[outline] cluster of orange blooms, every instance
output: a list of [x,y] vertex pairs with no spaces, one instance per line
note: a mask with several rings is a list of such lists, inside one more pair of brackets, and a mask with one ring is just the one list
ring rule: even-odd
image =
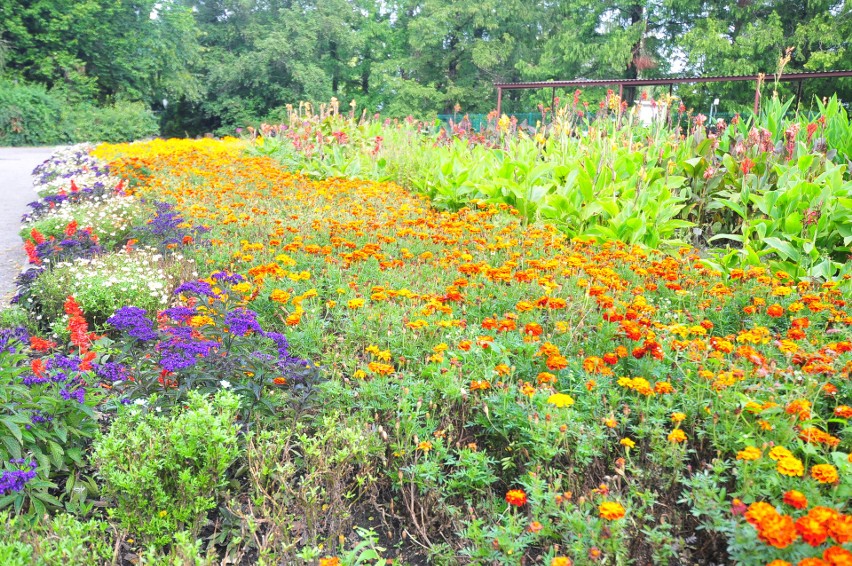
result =
[[[817,449],[826,462],[828,450],[848,450],[840,435],[822,424],[803,423],[814,417],[852,419],[852,409],[836,394],[852,373],[851,342],[832,338],[852,325],[841,283],[794,282],[787,274],[760,267],[734,271],[727,277],[704,266],[694,249],[671,255],[614,242],[599,244],[583,239],[569,240],[551,225],[521,224],[507,206],[476,204],[456,212],[436,212],[425,199],[393,184],[341,179],[312,180],[290,173],[271,159],[247,155],[238,141],[158,141],[98,148],[96,155],[111,162],[119,175],[144,180],[145,195],[174,202],[189,221],[212,226],[211,271],[222,268],[248,275],[247,295],[260,308],[273,309],[282,324],[318,338],[314,359],[334,377],[346,380],[418,375],[427,365],[451,373],[470,394],[490,395],[513,390],[517,403],[559,408],[567,415],[573,403],[602,404],[598,387],[611,381],[638,404],[660,403],[677,417],[667,437],[671,444],[689,445],[694,435],[688,425],[714,414],[709,404],[735,391],[744,400],[737,412],[712,418],[736,419],[769,445],[797,436]],[[791,518],[761,505],[746,515],[768,543],[777,546],[812,535]],[[774,455],[780,475],[804,478],[804,463],[791,453]],[[809,477],[820,485],[837,485],[840,471],[826,463],[811,466]],[[845,537],[846,514],[821,522],[828,536]],[[699,389],[710,402],[697,410],[686,403]],[[751,446],[736,456],[746,462],[762,457],[762,450]],[[606,412],[593,418],[612,429],[621,423]],[[639,362],[644,369],[661,368],[656,374],[626,375]],[[467,366],[468,360],[493,360],[489,367]],[[601,516],[616,518],[615,507],[601,508]],[[730,313],[725,327],[713,322],[724,312]],[[617,445],[625,435],[613,430],[612,442]],[[571,403],[553,394],[571,394]]]
[[[852,515],[846,515],[832,508],[817,506],[813,507],[804,515],[795,518],[791,515],[778,512],[775,507],[765,502],[756,502],[749,505],[744,515],[746,519],[757,531],[759,539],[768,545],[781,549],[787,548],[800,539],[814,548],[821,547],[826,543],[833,544],[824,550],[821,558],[808,558],[804,563],[809,565],[826,564],[847,566],[852,563],[852,552],[840,546],[852,542]],[[808,500],[800,491],[790,490],[784,494],[784,503],[797,510],[802,510],[808,507]],[[772,565],[777,566],[789,563],[782,561],[773,561]]]

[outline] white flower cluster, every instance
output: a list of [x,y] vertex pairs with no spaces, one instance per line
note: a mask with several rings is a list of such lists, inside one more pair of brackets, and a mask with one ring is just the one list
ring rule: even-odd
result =
[[96,232],[100,235],[106,235],[115,236],[117,232],[123,232],[138,224],[139,214],[138,199],[132,196],[112,195],[101,195],[76,203],[68,201],[60,203],[46,214],[22,224],[26,228],[35,223],[39,223],[49,219],[54,219],[62,224],[66,224],[76,219],[81,228],[89,226],[96,227]]
[[34,170],[32,176],[34,191],[41,195],[56,194],[62,191],[70,192],[72,178],[79,189],[90,188],[98,186],[113,190],[120,182],[119,178],[108,174],[107,165],[88,154],[95,147],[90,144],[79,144],[59,149],[47,160]]
[[[147,295],[161,308],[167,307],[171,299],[170,290],[177,284],[176,277],[165,270],[162,255],[156,250],[149,247],[136,250],[119,252],[90,259],[77,259],[71,262],[60,262],[54,267],[55,273],[61,275],[70,295],[80,296],[108,289],[128,298],[137,299],[141,296]],[[180,255],[173,258],[181,261]]]

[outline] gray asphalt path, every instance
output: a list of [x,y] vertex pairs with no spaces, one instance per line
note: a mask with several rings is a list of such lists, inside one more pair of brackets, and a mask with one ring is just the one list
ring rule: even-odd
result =
[[26,257],[22,248],[22,242],[18,235],[20,227],[20,218],[27,210],[27,204],[37,199],[37,195],[33,192],[30,174],[35,167],[49,157],[55,148],[0,148],[0,309],[4,308],[14,291],[14,280],[26,263]]

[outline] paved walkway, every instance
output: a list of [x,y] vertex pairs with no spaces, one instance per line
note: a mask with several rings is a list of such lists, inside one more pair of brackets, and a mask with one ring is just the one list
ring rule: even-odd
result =
[[26,205],[37,199],[37,195],[33,192],[30,175],[34,168],[49,157],[54,148],[0,148],[0,309],[4,308],[14,291],[14,281],[26,262],[19,233],[21,216],[28,210]]

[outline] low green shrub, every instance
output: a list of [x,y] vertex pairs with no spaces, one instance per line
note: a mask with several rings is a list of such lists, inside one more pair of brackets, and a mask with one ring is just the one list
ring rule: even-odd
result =
[[19,84],[6,79],[0,79],[0,146],[47,145],[58,143],[62,140],[56,128],[61,119],[63,99],[47,91],[42,85],[30,84]]
[[124,530],[158,546],[172,542],[175,533],[187,528],[194,536],[203,524],[207,512],[215,507],[220,490],[226,485],[226,472],[239,456],[237,427],[234,423],[240,400],[230,392],[222,391],[211,400],[194,392],[190,393],[186,410],[168,416],[146,411],[144,402],[134,405],[116,419],[107,435],[95,442],[93,463],[103,481],[103,494],[116,502],[108,513],[120,522]]
[[3,511],[0,515],[0,523],[4,527],[0,532],[0,562],[5,566],[43,566],[61,564],[88,565],[96,565],[108,562],[113,556],[110,532],[107,523],[93,519],[83,522],[72,516],[64,513],[53,516],[16,516]]
[[88,103],[78,104],[68,100],[62,93],[48,90],[42,85],[17,82],[0,78],[0,145],[16,146],[54,145],[84,141],[122,142],[156,136],[159,132],[158,119],[143,102],[117,101],[110,105],[100,106]]

